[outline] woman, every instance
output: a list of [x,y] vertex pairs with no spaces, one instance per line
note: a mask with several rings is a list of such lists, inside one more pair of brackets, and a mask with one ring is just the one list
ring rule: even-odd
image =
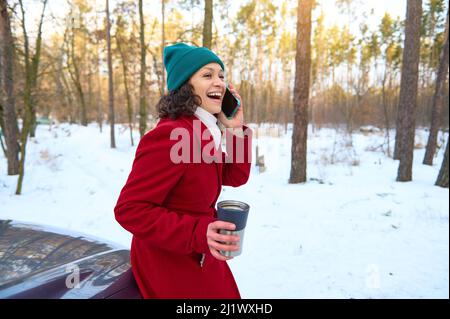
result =
[[[133,234],[131,249],[131,264],[136,281],[144,298],[240,298],[240,293],[226,261],[231,258],[220,255],[219,251],[233,251],[239,249],[239,237],[219,234],[220,229],[234,230],[234,224],[217,220],[215,205],[223,184],[236,187],[246,183],[249,177],[251,161],[251,132],[244,124],[242,103],[233,119],[227,119],[221,111],[221,104],[226,88],[224,80],[224,65],[218,56],[206,48],[188,46],[183,42],[164,48],[164,63],[167,73],[168,94],[162,97],[158,104],[160,120],[155,128],[144,135],[137,148],[131,172],[121,192],[114,210],[116,219],[122,226]],[[188,147],[182,146],[184,160],[179,161],[180,141],[174,138],[180,136],[179,132],[188,132]],[[225,132],[228,158],[221,148],[221,132],[217,125],[217,119],[227,128]],[[241,99],[231,84],[229,89],[237,98]],[[243,161],[235,161],[240,152],[245,156]],[[195,159],[199,146],[202,157]]]

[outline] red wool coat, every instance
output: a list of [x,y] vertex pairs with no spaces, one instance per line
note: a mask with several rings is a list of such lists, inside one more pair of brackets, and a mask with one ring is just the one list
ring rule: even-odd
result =
[[[202,135],[207,127],[194,116],[185,116],[175,120],[161,119],[155,128],[147,133],[141,140],[137,148],[131,172],[121,192],[114,210],[116,219],[122,226],[133,234],[131,249],[131,263],[135,279],[144,298],[240,298],[240,294],[232,274],[226,262],[218,260],[211,255],[207,243],[206,234],[208,224],[217,219],[215,206],[223,184],[236,187],[246,183],[249,177],[251,161],[251,133],[242,138],[226,132],[227,152],[230,155],[230,147],[244,145],[244,163],[227,163],[221,147],[215,162],[211,162],[207,157],[201,158],[201,162],[173,163],[170,157],[170,151],[179,140],[170,140],[171,132],[177,128],[184,128],[191,136],[190,157],[192,161],[196,145],[204,148],[208,143],[212,143],[212,137],[206,141],[201,139],[195,127],[201,128]],[[222,156],[222,161],[216,160]]]

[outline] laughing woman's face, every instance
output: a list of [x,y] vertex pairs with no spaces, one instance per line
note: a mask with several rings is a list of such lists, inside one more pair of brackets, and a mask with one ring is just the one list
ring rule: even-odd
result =
[[200,97],[202,102],[200,106],[212,114],[220,114],[222,102],[226,88],[223,71],[221,67],[218,63],[209,63],[196,72],[190,79],[189,82],[194,88],[194,92]]

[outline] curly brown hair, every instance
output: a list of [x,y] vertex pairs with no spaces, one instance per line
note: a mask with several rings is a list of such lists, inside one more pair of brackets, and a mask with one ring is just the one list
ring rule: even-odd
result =
[[176,119],[183,115],[192,116],[195,112],[197,106],[201,105],[201,98],[194,93],[194,89],[192,85],[187,82],[186,83],[179,88],[180,89],[170,91],[160,99],[156,107],[160,118],[165,118]]

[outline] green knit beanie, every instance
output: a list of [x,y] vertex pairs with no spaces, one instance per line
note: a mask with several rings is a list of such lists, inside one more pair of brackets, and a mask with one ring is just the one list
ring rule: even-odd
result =
[[190,46],[184,43],[178,43],[164,48],[163,58],[165,67],[167,72],[167,86],[169,91],[175,90],[182,86],[192,75],[202,67],[207,64],[214,62],[218,63],[224,71],[224,65],[220,58],[214,53],[206,47],[200,47]]

